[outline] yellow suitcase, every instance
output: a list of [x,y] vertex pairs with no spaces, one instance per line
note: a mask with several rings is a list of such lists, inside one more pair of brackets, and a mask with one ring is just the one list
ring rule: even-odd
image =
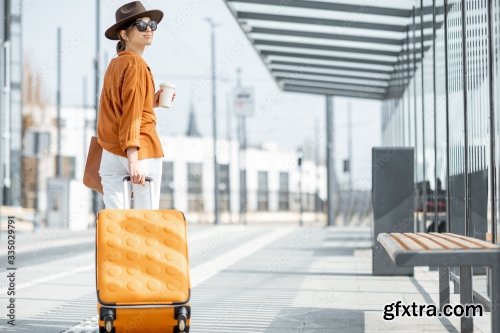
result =
[[[190,302],[190,286],[189,263],[187,240],[187,223],[183,213],[175,210],[104,209],[98,212],[96,234],[96,270],[97,308],[99,316],[99,332],[129,333],[136,332],[146,333],[189,332],[191,313]],[[128,182],[131,177],[124,177],[124,200],[128,209]],[[154,183],[152,179],[147,177],[151,190],[151,200]]]

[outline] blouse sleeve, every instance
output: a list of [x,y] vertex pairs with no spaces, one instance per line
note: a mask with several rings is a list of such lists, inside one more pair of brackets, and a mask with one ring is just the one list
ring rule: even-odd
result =
[[125,153],[128,147],[136,147],[140,150],[140,129],[146,90],[145,87],[146,74],[139,62],[135,59],[132,59],[124,70],[121,95],[122,113],[119,126],[119,139],[121,148]]

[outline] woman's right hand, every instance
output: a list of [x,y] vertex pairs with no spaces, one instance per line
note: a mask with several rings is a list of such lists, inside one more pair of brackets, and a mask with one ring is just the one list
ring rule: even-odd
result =
[[131,180],[132,184],[139,184],[144,185],[145,183],[145,176],[140,170],[138,161],[130,161],[130,159],[128,165],[129,169],[129,173]]
[[132,184],[139,184],[144,185],[145,183],[145,177],[144,173],[140,170],[138,158],[137,148],[135,147],[131,147],[127,149],[128,161],[128,165],[129,173],[131,180]]

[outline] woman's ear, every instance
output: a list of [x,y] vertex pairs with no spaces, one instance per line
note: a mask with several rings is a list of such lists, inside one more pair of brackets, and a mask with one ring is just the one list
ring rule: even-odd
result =
[[120,30],[119,34],[120,34],[122,40],[127,40],[126,31],[124,30]]

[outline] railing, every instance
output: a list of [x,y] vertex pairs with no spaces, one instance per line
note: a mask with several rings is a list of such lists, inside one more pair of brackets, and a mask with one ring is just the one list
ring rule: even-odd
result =
[[[301,213],[307,216],[327,216],[327,200],[314,193],[302,193],[286,191],[248,191],[246,196],[247,200],[246,205],[239,201],[239,193],[221,193],[219,197],[219,213],[233,215],[245,214],[249,216],[270,216],[270,213],[281,214],[281,220],[285,215],[297,220],[297,214]],[[357,222],[370,218],[372,213],[371,196],[371,191],[339,191],[334,194],[334,209],[336,218],[344,224],[360,224]],[[187,214],[212,215],[213,199],[213,191],[208,189],[200,193],[162,193],[160,203],[160,209],[171,209],[175,208],[184,210]]]

